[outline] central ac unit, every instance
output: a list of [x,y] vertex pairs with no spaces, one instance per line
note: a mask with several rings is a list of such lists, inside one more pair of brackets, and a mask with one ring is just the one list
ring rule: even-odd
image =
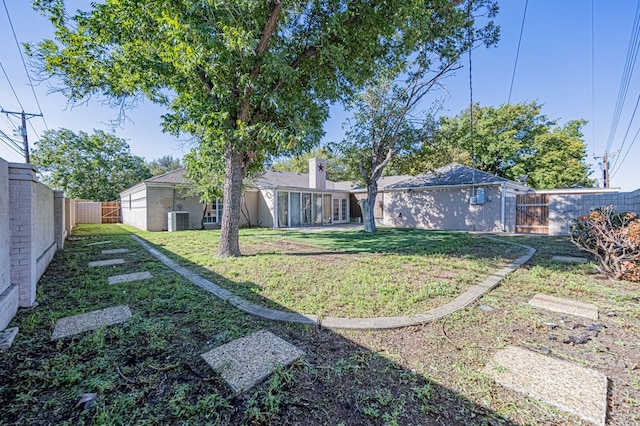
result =
[[170,232],[186,230],[190,228],[189,216],[189,212],[183,211],[173,211],[168,213],[168,231]]

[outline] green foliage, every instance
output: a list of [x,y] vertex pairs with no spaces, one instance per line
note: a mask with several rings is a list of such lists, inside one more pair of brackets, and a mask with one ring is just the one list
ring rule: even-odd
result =
[[171,155],[166,155],[147,163],[147,166],[152,176],[156,176],[178,169],[182,167],[182,163],[179,158],[175,158]]
[[309,159],[316,157],[326,159],[327,163],[326,172],[327,179],[333,181],[344,181],[351,180],[353,176],[346,167],[345,158],[339,155],[326,147],[319,147],[297,155],[289,157],[282,157],[273,162],[271,169],[275,171],[285,171],[299,173],[309,173]]
[[482,107],[476,103],[473,107],[473,138],[470,137],[470,115],[468,109],[453,117],[441,117],[436,130],[429,143],[424,145],[409,171],[423,171],[453,162],[474,166],[479,169],[515,181],[526,175],[526,184],[534,188],[539,189],[563,188],[574,186],[592,187],[595,182],[589,178],[590,168],[585,162],[586,149],[581,128],[587,123],[583,120],[573,120],[561,126],[541,113],[541,106],[536,101],[526,104],[504,104],[498,107],[488,106]]
[[582,250],[593,254],[599,262],[602,269],[606,274],[615,279],[621,279],[629,281],[640,281],[640,220],[634,212],[618,212],[610,206],[593,209],[588,216],[582,216],[575,220],[570,229],[571,240]]
[[82,132],[75,133],[69,129],[47,130],[37,144],[30,159],[43,175],[43,181],[54,188],[65,191],[66,196],[73,198],[100,201],[118,200],[121,191],[130,187],[151,176],[143,159],[130,153],[129,146],[125,140],[100,130],[94,130],[93,135]]
[[348,98],[365,83],[380,74],[403,67],[407,58],[416,56],[426,63],[434,51],[443,57],[455,57],[469,39],[495,41],[498,32],[491,20],[482,28],[473,28],[476,15],[493,17],[498,9],[495,0],[476,0],[469,11],[466,4],[442,0],[428,2],[383,0],[376,3],[346,0],[293,2],[251,0],[213,1],[134,2],[127,0],[107,0],[103,3],[92,3],[89,11],[69,16],[61,0],[35,0],[34,7],[49,17],[56,30],[56,40],[47,40],[26,49],[46,73],[61,80],[60,89],[73,101],[85,100],[93,95],[102,95],[115,105],[126,106],[139,95],[165,105],[169,112],[163,116],[164,130],[177,135],[192,135],[196,141],[196,155],[185,159],[189,173],[205,175],[203,167],[216,166],[210,186],[218,185],[224,175],[223,236],[219,250],[220,255],[239,255],[238,234],[242,181],[254,162],[260,165],[267,156],[277,156],[304,151],[319,141],[330,103]]

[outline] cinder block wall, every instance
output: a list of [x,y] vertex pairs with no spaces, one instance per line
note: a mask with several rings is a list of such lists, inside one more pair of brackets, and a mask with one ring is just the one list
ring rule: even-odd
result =
[[623,211],[631,211],[640,215],[640,189],[632,192],[615,193],[593,194],[565,195],[550,195],[549,200],[549,235],[564,235],[568,234],[570,224],[578,217],[588,214],[594,208],[612,205],[616,210]]

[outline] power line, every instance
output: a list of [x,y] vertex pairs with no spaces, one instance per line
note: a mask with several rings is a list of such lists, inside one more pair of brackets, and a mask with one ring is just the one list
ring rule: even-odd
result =
[[523,33],[526,15],[528,3],[528,0],[525,0],[525,6],[521,26],[516,55],[512,76],[508,100],[508,104],[510,104],[515,77],[518,60],[521,44]]
[[638,130],[635,135],[621,161],[620,164],[613,174],[612,177],[620,170],[631,149],[633,145],[637,139],[639,134],[640,134],[640,128],[638,128]]
[[[630,120],[620,147],[619,150],[621,153],[623,149],[627,139],[628,134],[636,114],[638,107],[640,103],[640,95],[639,95],[636,103]],[[612,168],[615,168],[618,162],[619,157],[617,157]]]
[[637,6],[626,58],[622,77],[612,121],[607,141],[605,152],[609,152],[612,146],[613,142],[627,94],[629,85],[634,68],[640,46],[640,0],[638,0]]
[[7,16],[14,38],[23,65],[29,82],[29,85],[33,94],[40,115],[42,119],[46,129],[48,130],[48,126],[45,119],[37,96],[25,60],[12,22],[9,11],[6,4],[6,0],[3,0],[3,3]]
[[4,67],[2,64],[2,62],[0,62],[0,67],[2,70],[14,95],[18,103],[22,110],[24,110],[24,108],[21,103],[19,98]]

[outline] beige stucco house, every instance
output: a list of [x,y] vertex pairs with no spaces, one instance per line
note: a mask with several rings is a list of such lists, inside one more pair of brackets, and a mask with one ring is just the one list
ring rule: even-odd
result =
[[[346,223],[351,220],[349,203],[351,182],[333,182],[326,179],[326,161],[321,159],[311,159],[310,164],[311,173],[307,174],[275,171],[267,171],[254,179],[243,193],[241,225],[261,226],[279,228]],[[143,230],[154,231],[164,231],[169,229],[169,212],[179,211],[188,213],[190,229],[200,229],[202,221],[207,226],[216,226],[220,224],[222,209],[222,199],[204,206],[200,201],[199,197],[191,194],[184,169],[179,169],[146,180],[120,193],[123,223]]]
[[[416,176],[384,176],[379,182],[379,191],[374,214],[379,223],[387,226],[433,229],[484,231],[513,231],[515,224],[511,215],[506,212],[515,205],[515,194],[531,191],[528,187],[458,164],[452,164],[428,173]],[[349,182],[334,182],[326,179],[326,161],[315,158],[310,160],[308,174],[287,172],[267,171],[248,184],[243,196],[241,225],[281,228],[327,225],[361,221],[362,215],[357,201],[366,196],[366,189]],[[222,200],[204,206],[197,196],[190,195],[183,168],[148,179],[121,193],[123,223],[145,230],[160,231],[169,229],[169,212],[177,211],[188,212],[189,228],[200,229],[203,219],[206,227],[219,225],[222,211]]]

